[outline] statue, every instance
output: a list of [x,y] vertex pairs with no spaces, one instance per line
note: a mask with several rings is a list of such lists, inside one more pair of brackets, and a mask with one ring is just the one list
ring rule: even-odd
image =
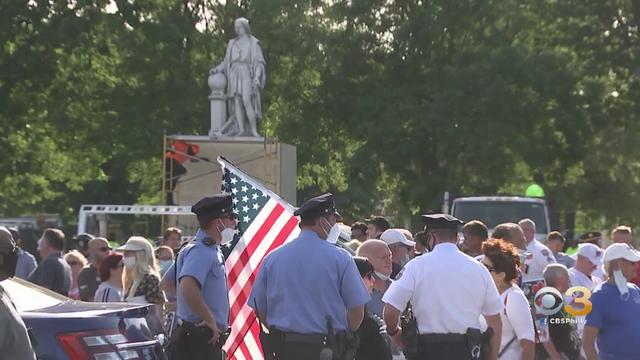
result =
[[[223,61],[219,65],[212,68],[209,73],[212,80],[214,76],[219,77],[218,73],[226,75],[226,95],[229,117],[220,129],[211,128],[210,136],[247,136],[260,137],[257,131],[257,122],[262,118],[261,101],[260,93],[264,87],[266,78],[264,57],[258,39],[251,35],[249,21],[244,18],[237,18],[234,23],[237,37],[229,41]],[[212,109],[212,124],[214,123],[213,114]],[[220,84],[224,83],[216,80]]]

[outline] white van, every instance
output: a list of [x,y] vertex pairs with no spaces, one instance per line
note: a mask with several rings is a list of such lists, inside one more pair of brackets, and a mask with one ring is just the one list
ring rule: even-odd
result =
[[546,235],[549,231],[550,227],[548,211],[546,203],[543,199],[522,197],[492,196],[484,196],[480,197],[463,197],[455,199],[451,207],[451,214],[466,223],[472,220],[481,220],[489,229],[489,235],[498,224],[509,222],[516,223],[521,220],[527,218],[533,220],[536,224],[536,239],[544,243],[546,242]]

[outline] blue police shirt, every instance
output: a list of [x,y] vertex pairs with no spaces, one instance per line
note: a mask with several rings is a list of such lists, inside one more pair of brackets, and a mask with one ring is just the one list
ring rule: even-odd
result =
[[[201,241],[209,237],[204,231],[198,230],[194,241],[185,246],[180,252],[176,263],[178,282],[187,275],[198,281],[205,302],[214,316],[218,327],[223,330],[227,328],[230,308],[228,296],[228,288],[223,256],[218,246],[205,244]],[[178,287],[177,296],[177,314],[180,319],[194,323],[198,323],[203,320],[192,312],[186,302],[182,293]],[[174,270],[170,268],[167,273]]]
[[314,231],[303,230],[298,238],[267,255],[264,260],[254,285],[248,305],[257,311],[266,315],[268,324],[282,331],[306,334],[328,334],[326,316],[331,316],[335,331],[346,330],[348,326],[346,314],[347,309],[358,307],[368,302],[370,298],[353,259],[347,251],[339,248],[318,237]]
[[31,254],[20,248],[18,248],[18,258],[17,260],[15,276],[19,278],[27,280],[29,276],[37,267],[37,263],[35,257]]
[[590,300],[593,305],[592,311],[586,317],[586,325],[599,328],[597,342],[601,359],[605,360],[610,359],[623,360],[640,359],[640,289],[635,285],[628,282],[629,292],[629,298],[625,301],[620,298],[620,293],[615,285],[604,283],[595,288]]

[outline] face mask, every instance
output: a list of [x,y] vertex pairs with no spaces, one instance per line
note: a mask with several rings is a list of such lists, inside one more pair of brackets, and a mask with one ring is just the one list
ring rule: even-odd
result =
[[400,264],[403,268],[411,259],[411,258],[409,254],[405,254],[403,258],[400,260]]
[[160,260],[159,263],[160,272],[163,273],[165,273],[173,263],[173,260]]
[[336,244],[338,240],[340,233],[340,229],[338,225],[334,224],[331,228],[327,235],[327,237],[326,241],[332,244]]
[[220,245],[224,245],[229,243],[233,241],[235,236],[237,232],[237,230],[232,228],[227,228],[225,227],[220,233],[221,237],[221,241]]
[[626,301],[629,297],[629,290],[627,284],[627,280],[620,270],[614,270],[613,275],[614,281],[617,288],[619,290],[621,299]]
[[123,260],[124,265],[126,269],[130,270],[134,268],[135,266],[136,261],[135,257],[124,257]]
[[388,281],[390,278],[390,276],[379,272],[378,271],[374,271],[376,277],[384,281]]

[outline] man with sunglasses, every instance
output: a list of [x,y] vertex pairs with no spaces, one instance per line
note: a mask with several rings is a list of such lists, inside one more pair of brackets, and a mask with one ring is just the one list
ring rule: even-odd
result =
[[83,301],[93,301],[97,289],[101,282],[98,269],[102,260],[110,254],[111,250],[108,241],[104,238],[99,237],[91,239],[88,244],[90,266],[84,268],[78,275],[78,284],[80,295],[80,299]]
[[493,329],[494,334],[491,339],[491,348],[487,359],[495,360],[500,347],[501,327],[500,313],[503,309],[503,303],[489,272],[481,263],[461,252],[457,247],[458,237],[458,228],[463,222],[452,216],[444,214],[423,215],[430,252],[410,261],[389,288],[382,299],[385,304],[383,313],[389,335],[398,343],[403,331],[399,325],[400,316],[410,301],[417,324],[418,339],[415,359],[440,359],[463,360],[480,359],[483,341],[480,331],[480,315],[484,316],[489,327]]
[[265,358],[282,360],[317,359],[331,351],[338,358],[339,354],[355,350],[353,331],[358,329],[364,317],[364,306],[370,298],[354,261],[347,251],[335,246],[340,230],[336,222],[340,216],[335,207],[332,193],[326,193],[305,202],[294,214],[300,217],[301,232],[297,238],[268,254],[264,259],[247,305],[254,309],[262,323],[267,325],[270,331],[268,339],[261,335]]
[[[219,360],[223,359],[222,346],[226,339],[230,306],[228,296],[228,287],[223,255],[220,246],[233,241],[236,231],[237,221],[233,210],[232,195],[224,193],[202,199],[192,207],[192,212],[196,214],[200,227],[193,240],[180,251],[176,262],[177,298],[177,309],[178,325],[172,336],[170,353],[173,359],[206,360]],[[172,266],[167,272],[174,271]]]

